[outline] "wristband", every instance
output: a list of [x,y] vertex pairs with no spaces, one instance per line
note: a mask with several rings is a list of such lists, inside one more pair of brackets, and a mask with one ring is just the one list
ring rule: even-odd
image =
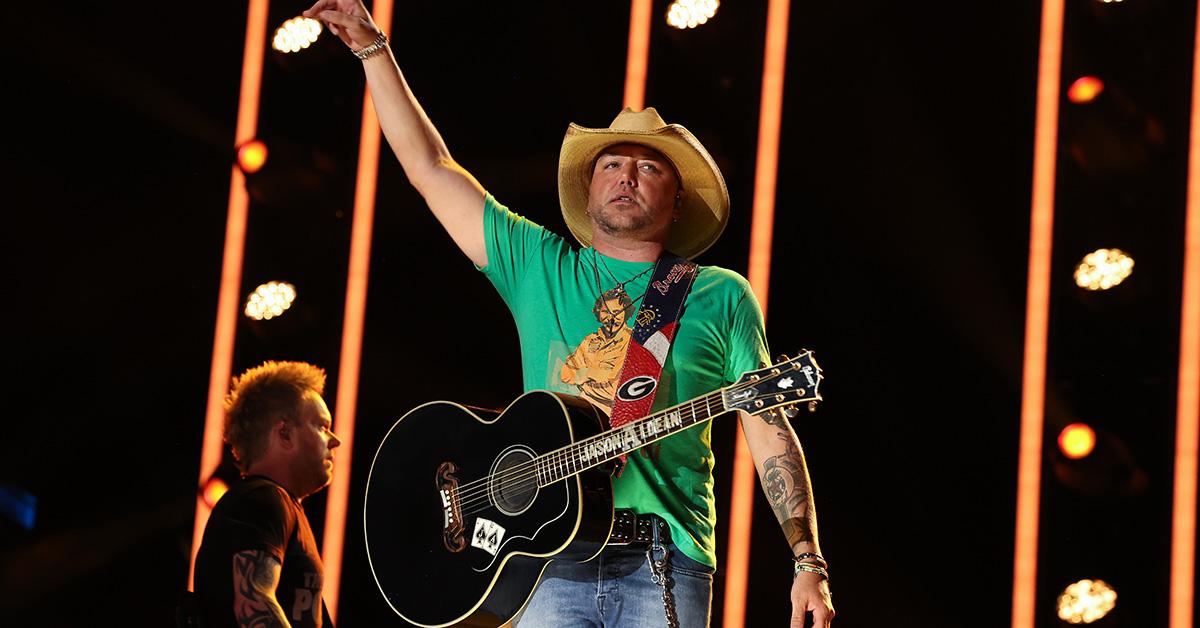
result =
[[361,49],[352,51],[352,52],[359,60],[364,60],[376,54],[388,46],[388,37],[381,31],[374,41]]
[[798,555],[793,558],[795,562],[799,563],[803,561],[811,559],[819,566],[828,570],[828,562],[819,554],[809,552],[805,552]]
[[825,580],[829,581],[829,575],[826,569],[818,566],[806,563],[796,562],[793,577],[794,577],[802,571],[819,575]]

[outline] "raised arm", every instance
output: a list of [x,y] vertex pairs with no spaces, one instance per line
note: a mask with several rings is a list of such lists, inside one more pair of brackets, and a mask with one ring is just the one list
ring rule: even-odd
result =
[[[483,224],[484,189],[474,177],[454,161],[440,135],[412,93],[388,46],[362,61],[371,95],[383,132],[409,180],[422,196],[433,213],[462,251],[478,266],[487,266]],[[320,0],[303,14],[322,21],[352,50],[362,49],[376,40],[381,33],[360,0]]]
[[271,554],[261,551],[249,550],[234,554],[233,560],[234,614],[240,627],[270,628],[279,627],[291,627],[276,597],[275,592],[279,582],[282,566]]
[[[791,427],[781,414],[752,415],[739,410],[742,427],[764,491],[795,557],[807,553],[820,555],[815,508],[813,504],[811,484],[804,456],[798,439]],[[800,628],[804,625],[804,612],[813,612],[813,628],[827,628],[834,614],[828,583],[821,575],[800,570],[794,578],[791,594],[793,608],[791,627]]]

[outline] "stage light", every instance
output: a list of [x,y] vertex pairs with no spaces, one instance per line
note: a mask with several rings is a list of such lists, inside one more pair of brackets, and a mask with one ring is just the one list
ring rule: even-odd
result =
[[35,495],[19,487],[0,483],[0,512],[26,531],[32,531],[35,525],[37,510],[37,499]]
[[211,509],[228,490],[229,487],[225,481],[219,477],[213,476],[206,483],[202,490],[202,497],[206,505]]
[[1104,88],[1104,84],[1102,80],[1097,77],[1091,76],[1084,76],[1075,80],[1068,89],[1068,97],[1071,102],[1075,104],[1085,104],[1091,102],[1103,92]]
[[239,168],[246,174],[253,174],[261,169],[267,159],[268,153],[266,145],[261,140],[253,140],[243,144],[238,150],[237,155]]
[[705,23],[714,16],[719,6],[719,0],[675,0],[668,9],[667,20],[668,24],[678,29],[692,28]]
[[277,51],[285,53],[293,53],[306,48],[316,41],[322,31],[322,27],[319,21],[304,17],[295,17],[284,22],[275,32],[272,42],[272,47]]
[[1070,585],[1058,596],[1057,605],[1059,618],[1072,624],[1091,623],[1102,618],[1115,607],[1117,594],[1108,584],[1101,580],[1094,580],[1084,579]]
[[1124,0],[1098,0],[1099,2],[1107,4],[1114,3],[1120,3]]
[[1125,279],[1131,275],[1134,264],[1134,260],[1121,250],[1101,248],[1085,256],[1075,270],[1074,276],[1078,286],[1090,290],[1106,290],[1119,284]]
[[248,296],[244,311],[246,316],[255,320],[267,320],[279,316],[290,307],[296,297],[296,290],[290,283],[273,281],[259,286],[255,291]]
[[1074,423],[1067,426],[1059,433],[1058,440],[1059,450],[1069,459],[1077,460],[1086,457],[1094,450],[1096,442],[1096,435],[1093,429],[1085,423]]

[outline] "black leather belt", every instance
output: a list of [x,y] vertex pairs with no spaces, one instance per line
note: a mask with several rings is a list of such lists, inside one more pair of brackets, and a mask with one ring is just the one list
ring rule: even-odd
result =
[[670,542],[669,527],[666,521],[660,516],[650,513],[639,514],[627,509],[619,509],[614,511],[614,518],[612,530],[607,545],[650,544],[653,540],[653,529],[658,527],[659,542],[665,544]]

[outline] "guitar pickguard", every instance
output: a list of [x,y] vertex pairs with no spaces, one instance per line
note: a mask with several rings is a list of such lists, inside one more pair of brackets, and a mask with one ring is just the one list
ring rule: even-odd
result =
[[[517,539],[522,539],[531,542],[535,540],[540,532],[549,525],[562,519],[568,512],[568,506],[572,503],[569,496],[564,494],[563,509],[557,516],[542,523],[533,534],[528,536],[522,535],[516,535],[506,538],[496,551],[491,551],[493,557],[487,564],[482,567],[472,567],[472,569],[478,573],[484,573],[491,569],[496,562],[497,552],[509,543]],[[569,490],[565,483],[561,483],[556,487],[565,492]]]

